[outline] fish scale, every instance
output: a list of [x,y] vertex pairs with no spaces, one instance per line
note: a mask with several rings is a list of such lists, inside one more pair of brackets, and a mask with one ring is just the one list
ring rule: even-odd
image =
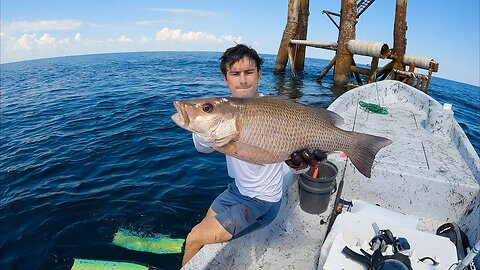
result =
[[[272,163],[279,159],[288,159],[292,151],[297,151],[307,148],[312,149],[321,149],[325,151],[343,150],[348,149],[348,143],[341,143],[352,141],[351,136],[336,127],[326,120],[318,116],[318,110],[313,108],[298,104],[288,100],[283,100],[276,98],[259,98],[245,101],[239,112],[238,122],[240,133],[239,141],[265,149],[270,149],[274,156],[273,160],[267,160],[262,157],[252,157],[260,163]],[[340,140],[334,140],[340,136]]]
[[275,97],[242,98],[228,97],[218,97],[176,101],[174,104],[178,111],[171,119],[182,128],[195,133],[214,149],[226,154],[248,162],[259,164],[267,164],[281,162],[288,159],[293,152],[305,149],[312,151],[318,149],[325,152],[344,151],[358,170],[367,177],[371,177],[371,168],[376,155],[380,149],[393,142],[386,138],[341,129],[336,126],[344,120],[332,111],[310,107],[287,99]]

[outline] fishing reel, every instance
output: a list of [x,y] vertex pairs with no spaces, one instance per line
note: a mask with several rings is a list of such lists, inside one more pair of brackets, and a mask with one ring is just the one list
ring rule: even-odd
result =
[[[394,237],[392,232],[387,229],[385,230],[378,230],[376,235],[371,240],[369,243],[370,249],[374,252],[371,254],[362,249],[359,250],[363,253],[359,254],[352,250],[347,246],[341,251],[348,257],[367,266],[369,270],[413,270],[410,259],[406,254],[410,251],[410,245],[406,239],[402,237]],[[393,253],[392,255],[385,255],[382,253],[386,252],[389,246],[391,246]]]
[[400,237],[398,238],[393,236],[393,234],[390,230],[386,229],[387,230],[379,230],[378,234],[372,239],[369,243],[371,250],[380,249],[381,252],[385,252],[388,246],[392,246],[393,252],[396,253],[402,253],[406,252],[410,250],[410,245],[406,238]]

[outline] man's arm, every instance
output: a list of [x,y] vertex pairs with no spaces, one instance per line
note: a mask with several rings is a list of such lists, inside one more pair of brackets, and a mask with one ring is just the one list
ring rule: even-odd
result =
[[194,133],[192,133],[192,137],[194,144],[194,145],[197,150],[198,151],[202,153],[210,153],[214,151],[214,149],[212,148],[198,136]]

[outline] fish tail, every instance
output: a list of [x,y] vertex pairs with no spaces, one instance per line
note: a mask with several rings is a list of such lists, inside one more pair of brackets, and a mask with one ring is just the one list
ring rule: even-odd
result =
[[365,176],[369,178],[371,177],[371,170],[375,157],[379,150],[388,145],[392,143],[392,141],[386,138],[372,135],[355,132],[352,132],[354,137],[353,143],[352,143],[347,151],[348,156],[357,169]]

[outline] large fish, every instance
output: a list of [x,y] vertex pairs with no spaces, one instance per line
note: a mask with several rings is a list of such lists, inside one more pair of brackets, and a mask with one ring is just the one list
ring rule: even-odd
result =
[[223,153],[251,163],[262,164],[276,163],[287,160],[293,152],[305,149],[313,150],[319,149],[325,152],[344,151],[358,170],[367,177],[371,177],[371,169],[375,156],[380,149],[392,143],[389,139],[356,132],[342,130],[336,126],[342,123],[343,119],[335,113],[324,109],[318,109],[297,103],[291,100],[274,97],[242,98],[227,97],[216,97],[176,101],[173,103],[178,112],[172,116],[172,120],[180,127],[196,134],[214,149]]

